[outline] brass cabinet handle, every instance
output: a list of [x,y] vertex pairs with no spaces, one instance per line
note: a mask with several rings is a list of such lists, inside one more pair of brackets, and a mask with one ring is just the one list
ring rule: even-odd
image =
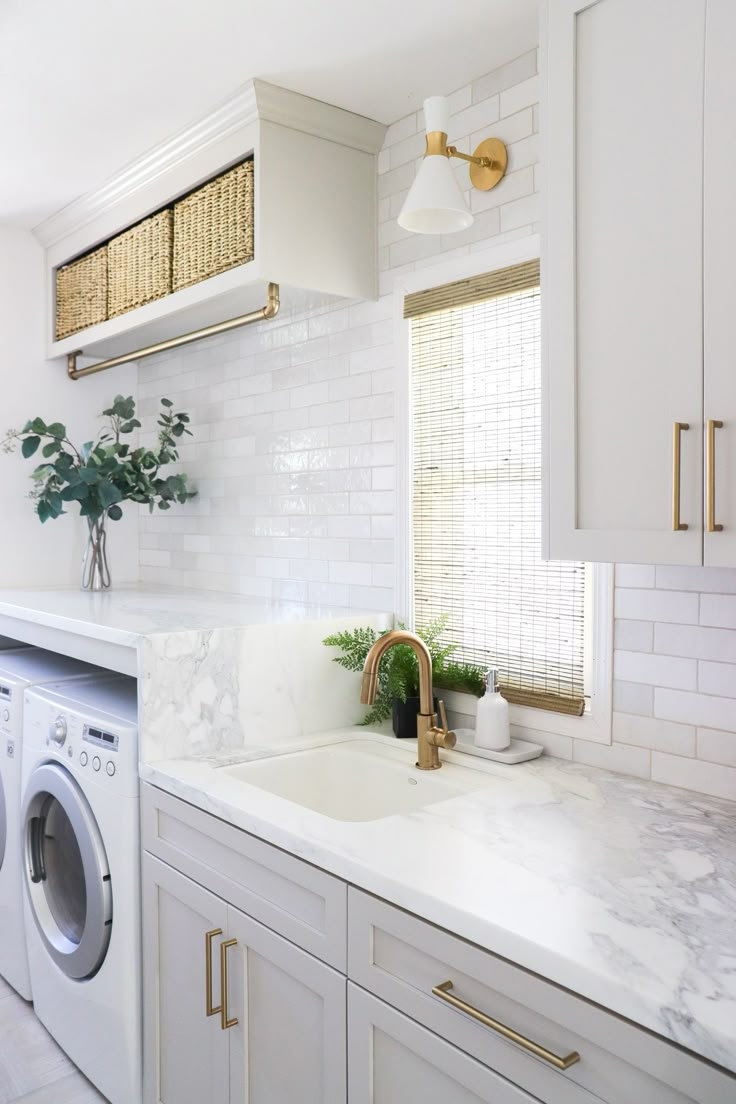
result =
[[220,947],[221,985],[221,1026],[222,1030],[226,1030],[236,1026],[239,1022],[237,1017],[229,1018],[228,1003],[228,965],[227,952],[230,947],[237,945],[237,939],[231,939],[223,942]]
[[673,427],[673,481],[672,504],[672,530],[677,531],[683,531],[688,529],[688,525],[680,521],[681,473],[681,433],[690,429],[689,423],[679,422],[674,422]]
[[525,1050],[542,1059],[559,1070],[566,1070],[581,1060],[579,1054],[574,1051],[564,1056],[557,1055],[463,1001],[452,993],[453,983],[448,980],[432,988],[432,994],[484,1025]]
[[706,424],[706,531],[710,533],[723,531],[723,525],[715,523],[715,430],[723,427],[724,421],[709,419]]
[[214,1006],[212,994],[212,942],[215,937],[222,935],[222,929],[217,928],[207,932],[205,936],[206,952],[206,1016],[210,1017],[221,1012],[221,1005]]

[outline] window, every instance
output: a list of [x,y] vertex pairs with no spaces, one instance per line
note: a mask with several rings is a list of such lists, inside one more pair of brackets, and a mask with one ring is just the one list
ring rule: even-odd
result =
[[[411,603],[415,623],[422,626],[444,612],[449,615],[448,636],[459,645],[458,657],[471,662],[499,668],[503,693],[518,706],[516,723],[574,734],[590,704],[597,672],[593,644],[595,573],[588,564],[542,560],[542,407],[539,261],[534,258],[403,295],[403,314],[409,326],[409,400],[412,445],[407,463],[410,488]],[[548,711],[566,715],[561,729],[556,727]],[[587,739],[610,739],[603,728],[600,735],[585,731]]]

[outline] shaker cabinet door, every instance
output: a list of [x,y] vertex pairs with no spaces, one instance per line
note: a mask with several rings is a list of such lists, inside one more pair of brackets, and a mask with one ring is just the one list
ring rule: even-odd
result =
[[229,907],[226,1000],[230,1026],[231,1104],[346,1104],[346,977],[239,911]]
[[736,567],[736,311],[734,307],[736,260],[736,204],[734,200],[734,181],[736,177],[736,67],[734,63],[734,43],[736,39],[736,6],[732,0],[708,0],[706,51],[704,178],[704,275],[705,345],[706,497],[704,549],[704,564],[714,566]]
[[[223,901],[147,853],[143,855],[144,951],[144,1099],[147,1104],[229,1104],[229,1040],[219,1015],[207,1016],[208,1007],[220,1005],[219,949],[227,928],[227,906]],[[222,933],[207,940],[207,933],[218,930]],[[208,971],[208,955],[212,966]]]
[[703,347],[702,217],[703,63],[706,0],[548,0],[544,30],[546,90],[544,107],[546,211],[542,280],[545,308],[545,399],[547,410],[547,550],[551,558],[604,561],[697,564],[702,563]]

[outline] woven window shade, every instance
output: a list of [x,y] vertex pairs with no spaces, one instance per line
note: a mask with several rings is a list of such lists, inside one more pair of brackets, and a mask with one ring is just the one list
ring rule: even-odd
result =
[[584,711],[584,563],[541,560],[541,417],[539,265],[537,261],[408,296],[404,314],[410,318],[413,415],[413,521],[415,618],[420,627],[442,613],[449,614],[448,637],[459,644],[458,659],[499,668],[502,692],[510,701],[577,715]]

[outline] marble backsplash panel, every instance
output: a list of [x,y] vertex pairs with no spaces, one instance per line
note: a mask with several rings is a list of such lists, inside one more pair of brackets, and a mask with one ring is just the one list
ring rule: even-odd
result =
[[390,627],[394,619],[388,613],[347,613],[343,616],[214,630],[155,634],[144,639],[141,658],[141,758],[143,762],[225,753],[292,742],[315,733],[357,723],[366,711],[359,703],[360,677],[333,664],[335,652],[322,644],[325,637],[340,630],[369,625],[378,631]]

